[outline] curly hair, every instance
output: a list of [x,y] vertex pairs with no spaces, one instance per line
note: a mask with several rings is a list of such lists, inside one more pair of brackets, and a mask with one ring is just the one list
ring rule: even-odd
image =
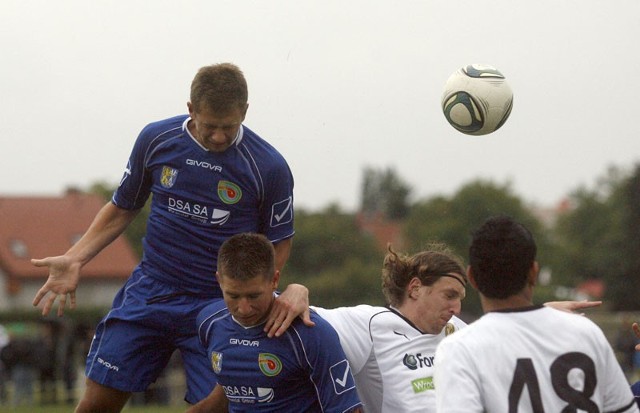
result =
[[407,286],[414,277],[418,277],[423,285],[433,285],[439,278],[453,274],[459,275],[466,284],[467,280],[463,260],[444,244],[431,242],[424,251],[411,255],[396,253],[389,244],[388,252],[383,261],[382,276],[382,289],[388,304],[397,307],[405,301]]

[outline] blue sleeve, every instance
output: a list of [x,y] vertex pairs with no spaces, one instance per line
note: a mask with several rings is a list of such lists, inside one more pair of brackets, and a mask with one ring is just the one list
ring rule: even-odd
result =
[[199,340],[205,349],[208,347],[211,324],[216,317],[220,315],[223,310],[227,310],[223,300],[218,300],[203,308],[196,317],[196,325]]
[[119,185],[112,197],[112,202],[120,208],[131,210],[139,209],[143,207],[150,194],[152,182],[151,175],[146,166],[146,158],[149,153],[154,136],[154,129],[152,124],[146,126],[141,132],[136,140]]
[[640,407],[640,381],[638,381],[631,386],[632,391],[634,395],[636,403],[638,404],[638,407]]
[[277,242],[292,236],[294,232],[293,227],[294,214],[293,201],[293,191],[294,183],[293,176],[288,165],[284,159],[278,154],[275,164],[266,175],[265,180],[265,188],[264,201],[262,207],[260,219],[261,225],[260,232],[273,242]]
[[323,319],[316,314],[312,313],[311,319],[317,324],[313,327],[300,327],[305,333],[304,341],[308,351],[307,355],[309,363],[310,375],[319,393],[320,402],[325,412],[344,412],[361,405],[357,392],[349,363],[340,345],[339,337],[333,328]]

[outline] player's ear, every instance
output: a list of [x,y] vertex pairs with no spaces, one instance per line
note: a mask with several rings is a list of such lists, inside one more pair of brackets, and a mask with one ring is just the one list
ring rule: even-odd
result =
[[467,268],[467,277],[469,281],[469,282],[477,291],[477,284],[475,280],[471,266],[469,265]]
[[216,279],[218,282],[219,283],[220,283],[221,277],[218,271],[216,271],[215,274]]
[[414,299],[418,298],[418,296],[419,288],[423,285],[421,281],[418,277],[413,277],[410,281],[407,287],[407,293],[410,298],[414,298]]
[[277,290],[278,284],[279,284],[280,272],[279,270],[275,270],[272,280],[272,287],[274,291]]
[[537,279],[539,272],[539,265],[537,261],[534,261],[529,271],[528,278],[528,284],[531,286],[535,286],[537,283]]

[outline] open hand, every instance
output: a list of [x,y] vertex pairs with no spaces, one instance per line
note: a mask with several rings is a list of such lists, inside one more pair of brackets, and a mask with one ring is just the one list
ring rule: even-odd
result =
[[80,264],[72,263],[70,259],[64,256],[59,256],[40,259],[32,259],[31,262],[35,267],[47,267],[49,270],[49,276],[43,287],[39,289],[33,301],[33,306],[38,306],[42,301],[42,316],[48,315],[55,303],[56,299],[58,300],[58,307],[57,314],[60,318],[64,313],[64,309],[67,302],[67,295],[69,298],[69,308],[74,309],[76,305],[76,298],[75,294],[80,276]]
[[310,318],[308,294],[308,289],[302,285],[298,284],[290,284],[283,293],[277,297],[265,325],[264,331],[267,332],[268,337],[279,336],[284,333],[298,315],[306,326],[315,326],[315,324]]

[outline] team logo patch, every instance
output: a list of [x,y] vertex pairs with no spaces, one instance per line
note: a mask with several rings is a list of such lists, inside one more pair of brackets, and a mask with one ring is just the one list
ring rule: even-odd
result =
[[215,208],[212,213],[211,220],[210,222],[213,224],[220,225],[220,226],[226,223],[228,220],[230,216],[230,211],[224,210],[222,210]]
[[226,204],[234,204],[240,201],[242,196],[242,192],[239,186],[229,181],[222,180],[218,182],[217,191],[219,198]]
[[131,176],[131,164],[130,160],[129,160],[125,169],[123,176],[120,181],[119,186],[121,186],[128,177]]
[[264,388],[258,387],[257,389],[258,395],[257,399],[258,403],[267,403],[273,400],[275,395],[274,389],[270,388]]
[[426,378],[422,378],[411,381],[412,386],[414,393],[420,393],[429,390],[434,390],[435,388],[433,381],[433,377],[424,377]]
[[454,333],[456,330],[455,331],[455,326],[451,323],[447,323],[445,326],[444,331],[445,329],[445,336],[449,336],[449,335]]
[[212,367],[215,373],[220,373],[223,354],[218,352],[213,352],[212,351],[211,356]]
[[291,222],[293,218],[292,197],[288,197],[288,198],[273,204],[271,213],[270,226],[274,227]]
[[260,353],[258,361],[260,369],[265,376],[272,377],[278,375],[282,369],[282,363],[277,356],[270,353]]
[[330,374],[334,386],[334,390],[336,394],[341,394],[355,387],[355,382],[351,374],[350,366],[347,360],[343,360],[330,367]]
[[167,188],[171,188],[175,184],[178,174],[178,170],[167,166],[163,166],[162,171],[160,182],[163,187]]
[[405,354],[403,358],[403,364],[408,368],[411,370],[415,370],[417,369],[418,361],[414,355],[410,354]]

